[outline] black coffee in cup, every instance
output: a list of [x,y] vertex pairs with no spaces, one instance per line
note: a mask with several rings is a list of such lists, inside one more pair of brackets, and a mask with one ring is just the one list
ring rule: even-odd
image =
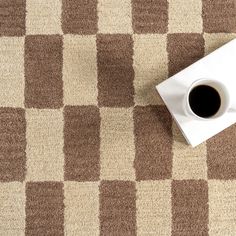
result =
[[209,118],[213,116],[217,113],[221,106],[221,99],[220,95],[216,89],[208,85],[198,85],[191,90],[188,98],[190,107],[193,112],[198,116],[204,118]]

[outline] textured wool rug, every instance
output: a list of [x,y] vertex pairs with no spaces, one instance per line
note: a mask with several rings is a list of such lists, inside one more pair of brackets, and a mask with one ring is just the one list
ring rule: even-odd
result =
[[201,235],[236,236],[236,125],[231,127],[204,143],[193,149],[187,145],[162,101],[155,91],[154,86],[194,62],[223,44],[236,37],[236,9],[234,0],[70,0],[0,0],[0,235],[66,235],[70,236],[99,235],[196,236]]

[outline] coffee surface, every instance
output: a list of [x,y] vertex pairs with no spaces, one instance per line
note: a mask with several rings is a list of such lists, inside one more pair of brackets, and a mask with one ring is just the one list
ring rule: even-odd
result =
[[201,85],[194,87],[191,91],[189,95],[189,103],[192,110],[195,114],[199,116],[204,118],[208,118],[216,114],[218,111],[221,105],[221,99],[219,94],[217,90],[210,86],[206,85]]

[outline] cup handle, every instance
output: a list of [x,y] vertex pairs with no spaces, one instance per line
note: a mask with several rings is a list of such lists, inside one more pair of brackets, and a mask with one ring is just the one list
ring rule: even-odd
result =
[[[228,112],[235,112],[236,114],[236,101],[231,101],[231,103],[229,107]],[[236,92],[234,90],[233,92],[234,85],[233,88],[228,85],[227,86],[225,85],[227,89],[229,92],[229,94],[232,94]]]
[[235,112],[236,114],[236,104],[234,104],[230,106],[229,111],[230,112]]
[[[236,112],[236,101],[231,101],[231,103],[229,107],[229,110],[227,111],[232,112]],[[231,89],[231,91],[229,90],[231,93],[232,91]]]

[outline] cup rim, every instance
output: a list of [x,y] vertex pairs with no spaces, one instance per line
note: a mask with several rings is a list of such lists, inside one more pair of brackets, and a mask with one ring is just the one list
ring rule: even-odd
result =
[[[218,110],[213,116],[205,118],[205,117],[198,116],[196,113],[194,113],[190,106],[189,101],[189,95],[192,90],[196,85],[197,84],[201,85],[201,82],[205,81],[212,82],[219,84],[226,92],[227,90],[227,89],[225,85],[223,83],[216,79],[204,78],[200,78],[202,79],[195,80],[188,89],[187,94],[187,103],[188,109],[191,113],[191,114],[197,118],[205,121],[210,120],[216,119],[222,116],[226,113],[230,106],[230,105],[229,101],[227,105],[223,111],[223,113],[217,116],[218,111],[219,113],[220,107]],[[218,93],[220,92],[218,91],[217,91]]]

